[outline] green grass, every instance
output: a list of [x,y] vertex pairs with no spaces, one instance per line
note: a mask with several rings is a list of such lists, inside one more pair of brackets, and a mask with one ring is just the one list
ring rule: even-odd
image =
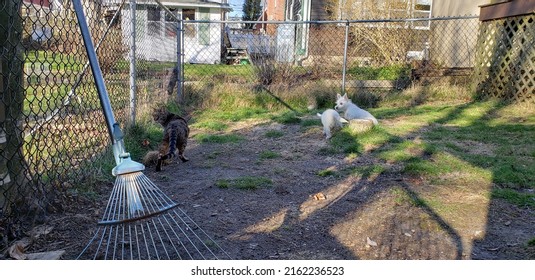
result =
[[320,119],[319,118],[317,119],[306,119],[301,121],[301,126],[305,127],[316,126],[321,126],[322,124]]
[[521,207],[526,207],[535,208],[535,194],[531,194],[521,193],[512,189],[493,189],[491,198],[497,198],[504,199],[509,202],[513,204],[517,205]]
[[301,119],[299,118],[297,113],[290,111],[285,111],[287,112],[283,112],[272,117],[272,120],[282,124],[297,124],[301,122]]
[[321,177],[325,177],[334,176],[336,173],[336,171],[331,169],[323,169],[325,170],[321,170],[317,172],[317,175]]
[[57,52],[38,50],[40,51],[29,51],[25,53],[25,68],[33,68],[40,71],[48,71],[52,72],[65,71],[79,72],[83,67],[83,62],[79,61],[76,56],[66,54]]
[[215,131],[223,131],[227,129],[228,128],[228,124],[219,121],[213,120],[204,120],[206,121],[198,122],[197,122],[191,125],[192,128],[203,128]]
[[239,108],[227,108],[223,110],[211,110],[201,113],[198,118],[198,122],[216,122],[227,121],[236,122],[245,120],[249,119],[253,119],[266,118],[268,115],[268,110],[260,108],[248,108],[243,107]]
[[263,151],[259,154],[259,158],[260,160],[273,159],[281,157],[282,156],[278,153],[271,151]]
[[251,81],[251,82],[255,80],[254,69],[252,65],[230,65],[216,64],[212,65],[206,64],[185,64],[184,69],[185,79],[189,81],[195,81],[207,79],[213,79],[219,77],[237,77],[246,81]]
[[216,186],[223,189],[234,188],[245,190],[255,190],[261,188],[271,187],[273,183],[271,179],[263,177],[258,177],[244,176],[246,177],[241,177],[233,179],[221,179],[216,181]]
[[423,207],[427,205],[426,201],[418,197],[414,197],[414,195],[408,192],[404,189],[400,187],[394,187],[389,190],[394,196],[394,200],[398,205],[409,204],[416,207]]
[[[145,155],[149,151],[156,150],[158,147],[163,137],[163,129],[158,124],[152,123],[139,123],[125,129],[125,135],[124,139],[125,145],[125,149],[130,153],[132,160],[140,161]],[[144,141],[148,141],[149,145],[144,145]]]
[[347,73],[351,79],[366,80],[394,80],[409,77],[410,71],[410,66],[394,65],[393,66],[377,67],[353,67],[348,69]]
[[284,134],[282,131],[276,130],[268,130],[270,131],[266,131],[265,136],[265,137],[272,138],[279,138],[285,135]]

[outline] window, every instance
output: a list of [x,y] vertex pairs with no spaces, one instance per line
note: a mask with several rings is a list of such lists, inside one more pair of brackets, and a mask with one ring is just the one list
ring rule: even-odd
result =
[[159,6],[148,6],[147,9],[148,30],[149,34],[161,34],[161,21],[160,23],[161,17],[161,11]]
[[[210,41],[210,24],[208,23],[200,23],[199,26],[199,44],[204,45],[209,45]],[[208,8],[199,8],[199,14],[200,20],[209,20],[210,18],[210,9]]]
[[169,8],[169,10],[172,14],[165,12],[165,35],[168,37],[176,37],[177,31],[178,26],[176,18],[172,15],[177,16],[179,11],[175,8]]
[[[192,23],[186,23],[188,22],[184,23],[184,27],[185,31],[184,30],[185,37],[190,38],[196,38],[196,25]],[[182,12],[182,19],[187,21],[190,20],[195,20],[195,9],[183,9]]]
[[[431,18],[431,16],[432,0],[416,0],[412,12],[412,17],[415,18]],[[430,27],[430,21],[419,21],[413,23],[413,27],[416,29],[429,29]]]

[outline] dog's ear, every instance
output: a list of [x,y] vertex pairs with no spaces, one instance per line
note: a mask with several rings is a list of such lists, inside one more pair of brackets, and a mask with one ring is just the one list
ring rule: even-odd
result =
[[347,102],[349,99],[347,95],[347,93],[345,93],[343,97]]
[[338,92],[337,95],[337,99],[340,99],[342,97]]

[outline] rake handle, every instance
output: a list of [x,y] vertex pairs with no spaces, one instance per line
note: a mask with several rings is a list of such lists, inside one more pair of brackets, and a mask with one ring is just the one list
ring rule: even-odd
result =
[[81,0],[72,0],[74,8],[78,21],[84,44],[89,61],[99,97],[100,102],[107,124],[108,131],[110,138],[113,144],[117,140],[114,136],[114,126],[117,126],[111,105],[108,93],[105,85],[103,76],[91,38],[91,36],[82,6]]

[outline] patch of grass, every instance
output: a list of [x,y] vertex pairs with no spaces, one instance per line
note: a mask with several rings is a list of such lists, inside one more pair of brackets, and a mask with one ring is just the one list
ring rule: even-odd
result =
[[192,125],[192,127],[198,128],[202,128],[209,129],[215,131],[223,131],[227,129],[229,125],[222,122],[211,120],[205,120],[207,121],[199,122],[198,122]]
[[492,190],[491,198],[497,198],[504,199],[510,203],[514,204],[521,207],[528,207],[535,208],[535,195],[531,194],[521,193],[511,189],[505,188],[503,189],[496,189]]
[[425,201],[421,198],[415,197],[408,192],[404,189],[400,187],[395,187],[390,190],[390,191],[394,196],[394,200],[398,205],[409,204],[416,207],[422,207],[427,205]]
[[281,131],[277,130],[268,130],[270,131],[266,131],[265,136],[265,137],[272,138],[278,138],[283,136],[285,134]]
[[535,237],[531,239],[527,242],[527,245],[531,247],[535,247]]
[[156,150],[162,140],[163,134],[163,129],[155,124],[145,124],[139,123],[125,129],[125,135],[124,139],[126,151],[130,153],[132,159],[138,161],[142,159],[148,151]]
[[321,170],[317,172],[317,175],[321,177],[325,177],[334,176],[336,173],[336,171],[332,169],[328,168],[328,169]]
[[[323,147],[318,150],[317,154],[321,156],[336,155],[341,153],[341,151],[335,147],[331,146],[326,146],[328,147]],[[354,154],[356,153],[352,153],[350,154]]]
[[305,127],[316,126],[322,126],[321,120],[319,119],[306,119],[301,121],[301,126]]
[[250,107],[252,108],[245,108],[241,107],[237,108],[230,106],[229,110],[208,110],[197,116],[197,122],[201,123],[206,122],[211,122],[213,123],[225,121],[230,121],[235,122],[244,120],[249,119],[262,118],[267,116],[268,110],[266,109]]
[[351,168],[348,170],[350,174],[355,175],[357,175],[369,178],[370,177],[374,177],[379,175],[386,171],[385,167],[381,165],[373,165],[369,166],[360,166]]
[[301,122],[301,119],[296,115],[298,114],[292,111],[287,111],[280,114],[276,115],[272,117],[272,120],[282,124],[297,124]]
[[255,190],[259,188],[271,187],[273,183],[271,179],[263,177],[254,177],[247,176],[233,179],[221,179],[216,181],[216,186],[223,189],[231,188],[235,188],[245,190]]
[[259,156],[260,159],[262,160],[269,159],[273,159],[281,157],[282,156],[278,153],[271,151],[262,151]]
[[398,144],[389,145],[378,152],[377,156],[382,159],[393,162],[408,161],[416,157],[423,157],[432,153],[433,153],[433,146],[425,143],[418,143],[411,141],[406,140]]
[[468,162],[464,161],[453,155],[442,151],[438,151],[427,158],[418,157],[414,157],[406,161],[405,166],[403,171],[409,174],[432,177],[445,174],[458,173],[454,176],[460,177],[463,174],[467,174],[475,180],[487,179],[490,183],[492,177],[491,173],[484,169],[473,166]]
[[251,82],[255,80],[254,74],[254,70],[252,65],[235,65],[213,64],[185,64],[184,67],[185,79],[190,81],[208,79],[212,79],[215,77],[223,77],[234,76],[239,77]]
[[384,129],[377,126],[370,130],[363,133],[353,132],[350,128],[346,126],[338,133],[334,134],[330,141],[331,146],[337,151],[349,154],[353,153],[357,154],[361,154],[368,150],[385,144],[389,142],[397,143],[403,140],[401,138],[390,134]]
[[246,139],[242,136],[234,134],[223,134],[219,135],[209,134],[198,134],[194,137],[201,143],[214,143],[218,144],[231,143],[238,143]]
[[394,80],[409,77],[410,71],[410,67],[407,65],[391,65],[393,66],[375,67],[353,67],[348,69],[347,73],[352,79],[367,80]]
[[332,150],[326,148],[326,151],[338,153],[342,152],[347,154],[351,153],[362,154],[364,150],[362,146],[359,142],[356,137],[351,134],[348,129],[343,129],[338,133],[334,134],[330,141],[330,145]]

